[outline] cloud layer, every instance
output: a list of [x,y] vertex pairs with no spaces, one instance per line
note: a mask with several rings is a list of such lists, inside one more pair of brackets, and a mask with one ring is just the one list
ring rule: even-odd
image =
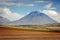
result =
[[56,11],[56,7],[53,7],[53,3],[47,3],[45,6],[46,9],[42,11],[44,13],[51,17],[53,19],[60,23],[60,13]]
[[26,6],[33,7],[35,5],[31,3],[28,4],[26,4],[23,2],[18,1],[20,2],[15,2],[18,0],[0,0],[0,5],[9,6]]
[[46,14],[53,19],[60,23],[60,15],[57,11],[53,10],[43,10],[42,12]]
[[46,9],[57,9],[54,7],[52,7],[53,3],[47,3],[45,6]]
[[9,8],[0,8],[0,16],[2,16],[10,20],[10,21],[14,21],[19,19],[23,16],[17,13],[11,12]]
[[42,0],[38,0],[40,1],[34,1],[34,3],[44,3],[44,1]]

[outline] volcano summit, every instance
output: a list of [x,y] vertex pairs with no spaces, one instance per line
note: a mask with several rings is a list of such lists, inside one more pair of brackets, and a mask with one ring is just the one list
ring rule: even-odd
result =
[[43,13],[41,13],[38,11],[34,11],[32,12],[20,19],[9,24],[10,25],[42,25],[49,24],[58,23],[56,21],[51,18],[47,15]]

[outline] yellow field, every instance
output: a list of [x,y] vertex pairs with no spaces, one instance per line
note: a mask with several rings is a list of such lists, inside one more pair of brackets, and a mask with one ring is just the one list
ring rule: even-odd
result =
[[60,31],[60,27],[56,26],[55,27],[49,26],[36,26],[38,25],[34,26],[30,26],[26,25],[28,26],[25,25],[23,26],[0,26],[1,27],[6,28],[17,29],[21,29],[25,30],[23,29],[28,30],[33,30],[44,31]]
[[18,29],[10,28],[0,27],[0,40],[60,40],[60,32],[48,32],[38,31],[28,30]]

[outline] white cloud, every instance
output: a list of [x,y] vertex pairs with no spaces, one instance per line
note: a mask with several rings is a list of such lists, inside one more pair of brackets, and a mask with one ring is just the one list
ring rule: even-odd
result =
[[0,16],[2,16],[10,20],[10,21],[14,21],[19,19],[23,16],[21,15],[20,14],[11,12],[9,8],[0,8],[0,13],[1,15]]
[[33,7],[35,5],[33,4],[27,4],[19,2],[18,3],[12,2],[14,1],[8,2],[6,0],[4,1],[0,1],[0,5],[9,6],[28,6]]
[[36,5],[34,4],[26,4],[22,3],[18,3],[14,5],[19,6],[25,6],[32,7]]
[[53,19],[60,23],[60,15],[57,11],[53,10],[43,10],[42,12],[46,14]]
[[45,1],[42,0],[38,0],[40,1],[34,1],[34,3],[43,3]]
[[52,10],[53,10],[57,9],[54,7],[49,8]]
[[34,3],[49,3],[49,1],[43,0],[38,0],[34,1]]
[[49,3],[45,5],[45,8],[50,9],[52,7],[52,3]]
[[24,6],[32,6],[32,7],[36,5],[32,4],[27,4]]
[[42,11],[50,15],[54,15],[54,16],[58,14],[56,11],[52,10],[46,10]]
[[57,8],[51,6],[54,4],[50,3],[47,3],[44,8],[49,9],[55,9]]
[[0,0],[1,2],[12,1],[17,1],[15,0]]

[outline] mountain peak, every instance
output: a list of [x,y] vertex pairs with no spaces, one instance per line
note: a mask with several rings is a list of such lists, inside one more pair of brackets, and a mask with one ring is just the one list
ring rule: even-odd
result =
[[38,11],[34,11],[32,12],[20,19],[9,24],[10,25],[41,25],[50,24],[57,23],[57,22],[44,13],[42,13]]
[[34,14],[38,13],[39,15],[40,11],[34,11],[30,13],[36,13]]
[[38,11],[34,11],[29,14],[25,16],[19,20],[15,22],[12,22],[16,24],[14,25],[40,25],[51,24],[56,23],[56,21],[52,19],[47,15],[45,13],[41,13]]
[[30,13],[29,16],[31,15],[32,17],[35,16],[42,16],[47,14],[42,13],[39,11],[34,11]]

